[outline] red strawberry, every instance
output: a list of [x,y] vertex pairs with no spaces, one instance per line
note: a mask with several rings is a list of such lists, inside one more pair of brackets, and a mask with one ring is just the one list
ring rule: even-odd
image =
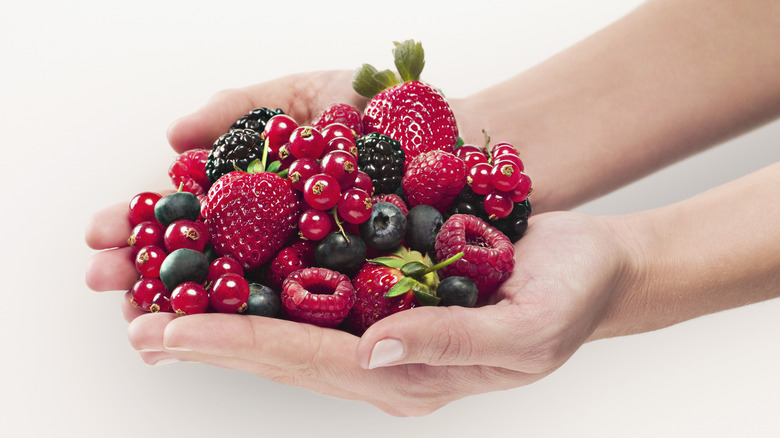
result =
[[424,62],[424,53],[420,44],[410,40],[400,44],[396,43],[394,50],[395,64],[404,82],[399,84],[394,74],[387,70],[380,72],[366,63],[356,74],[353,86],[358,93],[371,99],[365,108],[362,122],[364,133],[379,132],[400,142],[405,154],[407,164],[420,153],[434,150],[453,151],[458,139],[458,127],[452,110],[445,98],[436,88],[419,80]]
[[453,154],[445,151],[433,150],[419,155],[409,163],[408,168],[402,180],[402,187],[410,208],[421,204],[431,205],[444,214],[467,183],[466,177],[467,171],[465,163]]
[[345,329],[359,336],[370,326],[389,315],[423,305],[434,305],[439,302],[434,293],[439,281],[438,275],[433,271],[423,274],[418,269],[432,266],[430,258],[416,251],[401,247],[390,255],[368,260],[351,280],[356,294],[355,303],[345,321]]
[[298,219],[301,213],[301,202],[299,194],[290,185],[288,181],[273,173],[264,172],[258,173],[230,172],[216,181],[209,191],[203,212],[211,237],[211,242],[218,256],[228,255],[239,261],[246,270],[255,269],[272,258],[295,233]]
[[314,250],[316,243],[312,241],[304,240],[299,240],[279,251],[271,260],[268,266],[268,272],[267,276],[268,286],[279,292],[285,279],[292,273],[298,270],[314,266]]
[[339,123],[344,125],[351,129],[356,137],[362,136],[363,132],[362,121],[362,115],[358,109],[348,104],[341,103],[337,103],[329,106],[314,118],[310,125],[321,130],[327,126],[334,123]]
[[305,268],[297,271],[289,275],[282,285],[281,302],[285,313],[290,320],[309,323],[324,327],[336,327],[344,320],[355,302],[355,294],[354,289],[347,276],[338,272],[323,268]]
[[444,260],[460,252],[464,253],[460,259],[442,269],[443,277],[456,276],[468,277],[476,283],[480,296],[484,296],[493,292],[508,278],[514,267],[514,247],[509,239],[497,229],[476,216],[463,214],[454,214],[445,221],[437,235],[435,244],[436,256],[438,260]]
[[389,290],[404,276],[399,269],[366,262],[352,280],[356,295],[355,303],[346,320],[346,325],[349,331],[360,336],[365,330],[376,322],[392,314],[418,306],[419,304],[411,290],[399,296],[390,298],[385,297]]

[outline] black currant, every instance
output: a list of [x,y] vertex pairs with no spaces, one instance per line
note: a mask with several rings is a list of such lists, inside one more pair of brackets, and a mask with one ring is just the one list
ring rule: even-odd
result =
[[472,307],[476,304],[478,293],[476,284],[469,278],[458,276],[451,276],[441,280],[436,290],[436,294],[441,300],[439,305],[444,306],[453,306]]
[[340,232],[333,232],[328,235],[317,244],[314,252],[315,262],[317,266],[340,272],[346,275],[352,275],[358,271],[365,261],[367,249],[365,241],[360,236],[348,233],[344,234]]
[[435,252],[435,243],[436,237],[444,221],[442,214],[435,208],[429,205],[421,204],[410,209],[407,218],[406,246],[423,254]]
[[360,224],[359,228],[361,236],[365,239],[366,244],[372,248],[379,250],[390,250],[398,246],[403,240],[407,231],[407,221],[406,217],[399,207],[389,202],[380,202],[373,205],[371,214],[368,220]]
[[182,191],[169,194],[161,198],[155,205],[154,210],[155,218],[163,227],[167,227],[176,220],[185,219],[194,221],[199,218],[201,209],[200,202],[194,194]]
[[175,287],[184,282],[190,281],[198,283],[202,283],[207,277],[209,266],[208,258],[201,252],[186,248],[181,248],[170,253],[163,261],[160,268],[160,278],[167,290],[172,291]]
[[247,308],[243,314],[271,317],[278,317],[281,307],[281,303],[280,294],[269,287],[258,283],[249,283],[250,293],[247,303]]

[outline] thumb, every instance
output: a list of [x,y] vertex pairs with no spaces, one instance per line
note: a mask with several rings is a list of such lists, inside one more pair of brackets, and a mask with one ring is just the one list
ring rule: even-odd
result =
[[541,331],[533,317],[524,319],[513,313],[512,305],[492,305],[478,308],[448,307],[421,307],[397,313],[374,324],[367,330],[359,341],[357,353],[360,366],[369,369],[385,366],[416,363],[436,366],[455,365],[485,365],[536,373],[548,371],[556,365],[540,358],[536,349]]

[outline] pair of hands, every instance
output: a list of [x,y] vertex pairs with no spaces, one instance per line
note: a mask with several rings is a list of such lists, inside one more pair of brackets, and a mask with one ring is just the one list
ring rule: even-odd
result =
[[[204,314],[179,318],[172,314],[148,314],[132,307],[128,298],[123,301],[123,312],[129,323],[129,341],[148,365],[176,360],[201,362],[245,371],[280,383],[303,387],[329,396],[366,401],[393,415],[423,415],[468,395],[522,386],[542,378],[561,366],[584,342],[599,336],[598,330],[614,310],[620,283],[630,277],[630,253],[605,219],[562,212],[533,215],[525,236],[516,243],[514,272],[487,305],[478,308],[424,307],[398,313],[375,324],[360,338],[344,332],[289,321],[244,315]],[[341,101],[361,108],[366,102],[349,88],[352,73],[338,71],[294,75],[244,89],[221,92],[198,111],[173,123],[169,132],[170,145],[178,152],[197,147],[207,147],[237,118],[256,106],[279,107],[298,120],[310,120],[326,105]],[[88,286],[96,291],[129,290],[137,276],[125,241],[130,232],[125,201],[96,213],[86,230],[86,244],[97,250],[85,272]],[[464,136],[472,131],[465,125]]]

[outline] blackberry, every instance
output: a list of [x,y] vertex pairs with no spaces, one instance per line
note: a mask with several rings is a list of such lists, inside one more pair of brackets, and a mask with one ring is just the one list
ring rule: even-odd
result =
[[250,129],[261,135],[268,120],[275,115],[284,114],[282,110],[278,108],[276,109],[272,109],[262,107],[254,109],[234,122],[230,129]]
[[236,168],[246,171],[248,166],[252,161],[262,158],[263,142],[260,134],[253,130],[249,129],[234,129],[224,134],[218,138],[214,144],[210,153],[205,167],[207,176],[212,183],[219,179],[223,175],[236,170]]
[[374,187],[374,195],[394,193],[400,189],[404,171],[403,167],[405,155],[399,142],[376,131],[359,138],[356,142],[358,153],[358,169],[368,174],[372,179]]
[[496,228],[508,237],[513,243],[520,239],[527,229],[528,223],[528,219],[532,213],[531,201],[527,198],[521,202],[514,203],[512,211],[508,216],[503,218],[494,220],[489,218],[482,205],[484,195],[479,195],[475,193],[467,186],[462,191],[454,202],[447,215],[462,214],[469,214],[478,217]]

